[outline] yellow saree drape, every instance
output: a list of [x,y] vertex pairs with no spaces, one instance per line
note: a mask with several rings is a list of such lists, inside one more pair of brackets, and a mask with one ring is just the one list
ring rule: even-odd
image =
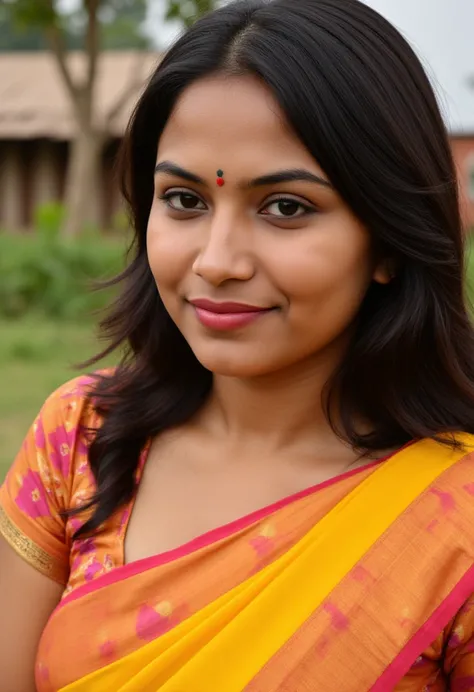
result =
[[464,449],[455,450],[430,440],[420,441],[397,453],[373,472],[307,533],[296,545],[275,561],[165,634],[122,659],[104,667],[63,688],[60,692],[158,692],[241,692],[321,604],[334,588],[404,511],[439,476],[474,448],[473,436],[458,434],[457,439],[465,445]]

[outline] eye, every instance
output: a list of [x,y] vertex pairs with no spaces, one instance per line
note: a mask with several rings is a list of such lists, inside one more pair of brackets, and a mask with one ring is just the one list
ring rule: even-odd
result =
[[286,197],[282,197],[269,202],[260,212],[262,215],[269,216],[280,219],[295,219],[312,213],[316,213],[317,209],[296,199]]
[[207,208],[204,202],[194,194],[187,191],[183,191],[175,190],[176,191],[171,191],[164,194],[159,197],[172,210],[180,212],[197,211],[206,210]]

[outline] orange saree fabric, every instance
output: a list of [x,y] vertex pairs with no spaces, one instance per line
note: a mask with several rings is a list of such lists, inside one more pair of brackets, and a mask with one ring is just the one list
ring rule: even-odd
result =
[[[78,520],[63,520],[58,513],[87,495],[93,487],[83,429],[100,423],[85,398],[87,380],[76,380],[51,397],[38,417],[0,493],[0,532],[29,563],[66,585],[63,599],[52,615],[41,640],[37,662],[37,687],[40,692],[58,692],[161,641],[222,597],[238,589],[290,551],[333,510],[345,502],[349,495],[380,469],[384,462],[372,464],[287,499],[203,536],[176,550],[128,565],[123,564],[123,540],[133,503],[119,511],[94,539],[73,540]],[[412,502],[336,585],[321,604],[244,688],[250,692],[289,692],[309,690],[351,692],[400,690],[474,692],[474,489],[474,459],[466,453]],[[297,587],[292,595],[275,607],[275,619],[289,610],[299,597]],[[271,623],[262,621],[248,639],[264,637]],[[314,580],[328,568],[323,553],[314,570]],[[335,548],[343,551],[352,534],[348,525],[346,535]],[[234,666],[239,666],[239,653],[236,649]],[[419,463],[430,463],[421,453]]]

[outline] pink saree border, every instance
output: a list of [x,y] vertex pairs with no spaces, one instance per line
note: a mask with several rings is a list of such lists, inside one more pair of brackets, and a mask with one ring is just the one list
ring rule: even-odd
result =
[[474,564],[468,570],[449,594],[424,624],[420,628],[388,666],[368,692],[387,692],[387,690],[393,690],[408,672],[416,660],[436,638],[449,622],[457,613],[474,591]]
[[56,612],[70,603],[91,593],[149,570],[169,563],[189,555],[238,533],[251,525],[285,507],[290,504],[327,488],[337,483],[377,466],[390,458],[393,454],[384,457],[305,489],[234,521],[205,533],[186,543],[174,549],[120,566],[89,583],[81,585],[62,599],[56,608]]

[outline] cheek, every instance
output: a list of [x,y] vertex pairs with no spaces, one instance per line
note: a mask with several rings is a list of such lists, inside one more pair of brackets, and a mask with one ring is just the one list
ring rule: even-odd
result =
[[[343,293],[351,294],[355,291],[357,295],[366,288],[371,279],[371,266],[368,254],[367,244],[359,242],[349,247],[342,244],[318,244],[310,245],[304,248],[298,247],[293,253],[290,249],[279,257],[280,269],[274,272],[279,278],[278,282],[283,292],[290,298],[306,300],[313,296]],[[284,262],[280,261],[283,255]]]
[[186,243],[184,234],[177,234],[168,229],[166,223],[161,220],[159,224],[151,217],[147,231],[147,247],[148,259],[151,270],[160,291],[170,290],[178,285],[186,270],[190,260],[189,243]]
[[309,330],[312,323],[317,330],[326,329],[333,333],[345,328],[356,315],[370,283],[372,270],[369,255],[369,244],[365,236],[356,234],[352,237],[348,234],[339,238],[336,232],[333,237],[327,236],[307,245],[303,250],[300,246],[292,253],[290,248],[285,254],[285,262],[281,263],[280,254],[280,271],[275,271],[274,276],[282,293],[286,296],[290,310],[289,315],[296,329]]

